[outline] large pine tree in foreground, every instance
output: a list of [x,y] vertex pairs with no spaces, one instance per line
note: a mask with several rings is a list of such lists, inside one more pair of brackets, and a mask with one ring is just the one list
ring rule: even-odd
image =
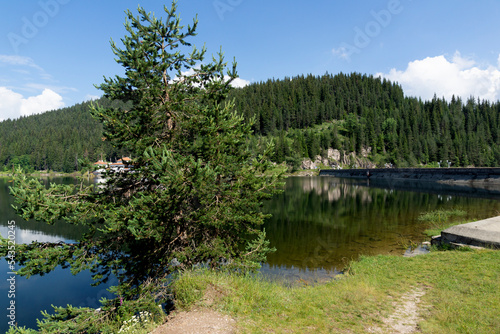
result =
[[[129,110],[95,107],[91,113],[103,123],[105,138],[117,147],[126,149],[134,157],[132,171],[127,173],[108,173],[105,187],[58,185],[52,185],[47,189],[37,180],[17,174],[11,192],[16,199],[17,211],[25,218],[50,223],[62,218],[69,224],[87,225],[88,231],[76,244],[35,243],[19,246],[16,254],[21,265],[19,274],[27,276],[49,272],[58,265],[69,266],[74,273],[89,268],[98,282],[106,280],[111,274],[119,278],[119,285],[113,288],[118,298],[103,303],[104,318],[111,319],[128,308],[137,310],[157,302],[167,279],[173,272],[199,264],[217,268],[254,269],[264,259],[269,247],[261,227],[265,216],[260,210],[261,201],[269,197],[279,188],[282,170],[274,170],[266,157],[252,158],[244,145],[252,127],[233,111],[233,103],[226,100],[231,81],[237,77],[234,63],[228,71],[221,53],[209,63],[204,63],[205,49],[192,48],[190,53],[184,54],[189,45],[188,39],[195,35],[197,21],[186,28],[180,26],[175,1],[170,9],[165,8],[167,19],[159,19],[139,7],[137,17],[127,10],[126,36],[122,40],[123,48],[111,42],[117,61],[125,68],[125,76],[106,79],[99,87],[107,98],[132,103]],[[57,316],[47,316],[43,330],[99,331],[103,329],[90,309],[57,309]],[[146,295],[149,303],[140,304]]]

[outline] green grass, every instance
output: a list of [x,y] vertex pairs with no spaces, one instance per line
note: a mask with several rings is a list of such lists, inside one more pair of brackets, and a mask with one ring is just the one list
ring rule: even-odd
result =
[[463,217],[467,215],[466,211],[458,209],[451,209],[447,210],[443,209],[436,210],[422,213],[418,218],[419,221],[429,224],[430,227],[424,231],[424,234],[431,236],[439,235],[441,231],[453,226],[461,224],[467,223],[475,219],[464,220]]
[[412,258],[393,256],[383,256],[365,257],[351,264],[346,274],[328,283],[314,286],[306,285],[287,287],[281,284],[267,281],[259,277],[233,275],[203,271],[184,273],[174,286],[177,307],[184,308],[205,303],[203,296],[208,293],[217,295],[208,306],[229,314],[237,320],[238,331],[242,333],[364,333],[372,326],[384,328],[381,320],[394,312],[394,302],[404,294],[417,287],[426,290],[421,302],[427,306],[422,309],[423,320],[418,323],[422,333],[497,333],[500,326],[500,252],[488,250],[475,251],[456,251],[436,252]]
[[450,209],[452,210],[438,209],[440,210],[436,210],[428,212],[422,213],[418,218],[419,221],[436,222],[446,221],[450,219],[452,217],[462,217],[466,215],[466,211],[459,209]]

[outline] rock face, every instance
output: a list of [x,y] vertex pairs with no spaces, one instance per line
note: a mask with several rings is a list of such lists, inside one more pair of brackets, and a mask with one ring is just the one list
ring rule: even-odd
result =
[[322,164],[328,166],[330,165],[329,160],[329,159],[321,157],[322,156],[318,155],[315,157],[314,164],[318,167]]
[[309,159],[304,159],[306,160],[303,160],[301,165],[301,169],[316,169],[316,164]]
[[345,166],[351,168],[375,168],[374,164],[367,160],[368,155],[371,153],[371,147],[362,149],[361,156],[357,156],[355,152],[341,154],[340,150],[329,148],[326,153],[326,158],[319,155],[315,156],[314,160],[308,159],[303,160],[301,165],[301,169],[305,170],[310,169],[316,169],[320,167],[320,165],[328,166],[332,168],[336,168],[339,166]]
[[329,148],[327,151],[327,159],[331,161],[339,161],[340,159],[340,151],[336,149]]
[[361,151],[361,155],[366,158],[371,154],[372,148],[370,147],[366,147],[368,148],[362,148]]

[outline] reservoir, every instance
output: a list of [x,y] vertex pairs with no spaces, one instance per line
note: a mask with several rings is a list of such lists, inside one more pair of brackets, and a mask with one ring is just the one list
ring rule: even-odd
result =
[[287,179],[284,192],[263,205],[265,211],[273,215],[265,225],[268,238],[277,251],[269,256],[263,271],[273,276],[282,277],[289,280],[319,280],[328,279],[343,269],[350,261],[358,259],[360,255],[392,254],[401,256],[411,243],[416,244],[430,239],[422,232],[433,226],[418,220],[419,215],[426,212],[442,209],[446,210],[459,209],[466,212],[462,220],[477,220],[500,215],[500,187],[488,189],[457,185],[420,181],[350,179],[325,176],[323,177],[291,177]]
[[[261,271],[265,275],[279,279],[317,281],[328,279],[344,269],[347,264],[363,255],[389,254],[402,255],[410,243],[417,243],[429,239],[421,233],[431,226],[418,220],[419,214],[440,209],[460,209],[466,212],[465,220],[477,220],[500,215],[500,191],[493,189],[473,188],[460,185],[444,185],[433,182],[399,182],[388,180],[343,179],[332,177],[291,177],[286,180],[284,192],[263,203],[263,210],[273,215],[264,225],[268,238],[277,251],[269,256]],[[68,269],[58,268],[55,272],[27,279],[16,276],[16,321],[22,326],[36,328],[36,317],[41,318],[40,310],[52,311],[51,305],[63,306],[70,304],[77,306],[99,307],[98,300],[103,297],[112,298],[104,286],[91,287],[90,274],[86,272],[73,276]],[[8,192],[9,179],[0,178],[0,232],[4,238],[8,236],[8,221],[15,221],[16,243],[27,243],[33,240],[44,241],[65,241],[76,240],[83,231],[61,223],[51,226],[41,223],[24,221],[16,215],[11,207],[13,201]],[[6,310],[10,301],[7,292],[9,288],[8,276],[9,268],[6,260],[0,260],[1,282],[0,308]],[[6,315],[2,314],[0,332],[5,332],[8,327]],[[73,178],[60,178],[52,181],[67,183],[74,182]]]

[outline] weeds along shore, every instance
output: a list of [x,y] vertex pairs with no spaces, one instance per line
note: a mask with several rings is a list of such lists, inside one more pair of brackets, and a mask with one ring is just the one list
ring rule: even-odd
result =
[[416,328],[423,333],[493,333],[500,328],[500,252],[491,250],[433,251],[428,254],[411,258],[385,255],[364,257],[350,264],[344,274],[325,284],[309,285],[306,280],[289,287],[257,276],[245,276],[207,271],[186,271],[174,285],[175,304],[177,309],[182,310],[204,307],[218,310],[236,319],[238,331],[245,333],[273,332],[364,333],[374,328],[386,332],[392,328],[389,319],[404,303],[404,297],[416,292],[421,294],[413,312]]

